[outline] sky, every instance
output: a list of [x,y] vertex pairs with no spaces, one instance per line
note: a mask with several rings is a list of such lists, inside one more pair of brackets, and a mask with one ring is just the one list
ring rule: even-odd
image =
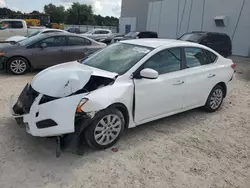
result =
[[65,8],[66,8],[70,7],[73,2],[77,2],[92,5],[95,14],[100,14],[103,16],[111,16],[120,17],[121,1],[122,0],[0,0],[0,7],[7,7],[16,11],[19,10],[23,12],[30,12],[34,10],[43,11],[43,8],[45,4],[53,3],[54,4],[58,6],[59,5],[65,6]]

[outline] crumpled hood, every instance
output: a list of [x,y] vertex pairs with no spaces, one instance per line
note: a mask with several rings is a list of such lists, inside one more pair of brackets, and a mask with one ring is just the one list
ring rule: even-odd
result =
[[83,88],[87,84],[90,79],[91,75],[114,79],[119,74],[109,72],[91,67],[74,61],[74,62],[65,63],[54,66],[44,70],[36,75],[33,79],[31,83],[32,88],[38,92],[52,97],[65,97],[70,95]]

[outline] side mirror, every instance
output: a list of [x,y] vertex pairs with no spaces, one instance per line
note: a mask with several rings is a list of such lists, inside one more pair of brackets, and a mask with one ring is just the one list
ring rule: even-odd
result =
[[43,49],[47,47],[47,44],[46,43],[42,43],[41,46],[42,50]]
[[157,79],[159,77],[159,73],[158,72],[154,70],[149,68],[146,68],[140,71],[140,75],[142,78],[151,79]]

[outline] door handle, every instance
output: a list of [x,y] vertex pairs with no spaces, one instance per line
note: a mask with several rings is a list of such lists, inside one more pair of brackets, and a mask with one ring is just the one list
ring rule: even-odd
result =
[[177,82],[172,85],[179,85],[184,84],[184,81],[177,81]]
[[211,78],[212,78],[216,76],[216,74],[210,74],[206,77]]

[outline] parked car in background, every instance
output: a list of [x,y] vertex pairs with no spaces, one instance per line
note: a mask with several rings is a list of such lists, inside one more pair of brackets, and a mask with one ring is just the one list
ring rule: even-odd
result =
[[116,37],[122,37],[125,35],[118,33],[114,33],[105,38],[95,39],[96,41],[101,42],[102,42],[108,45],[111,44],[112,40]]
[[131,32],[125,35],[126,36],[121,36],[115,37],[112,41],[112,43],[118,42],[119,41],[132,39],[147,38],[158,38],[158,34],[156,32],[148,31],[142,31],[140,32],[135,31]]
[[234,76],[235,64],[229,59],[223,57],[211,49],[199,44],[183,41],[160,39],[138,39],[123,41],[110,45],[106,48],[97,52],[82,62],[71,62],[52,67],[41,72],[33,78],[30,84],[26,85],[13,108],[14,116],[19,123],[25,123],[27,132],[34,136],[45,137],[55,136],[59,139],[66,139],[68,143],[71,139],[82,140],[78,138],[83,136],[89,146],[96,149],[105,149],[111,147],[117,142],[125,128],[132,128],[145,123],[202,106],[207,112],[214,112],[219,109],[224,99],[231,90]]
[[83,58],[93,53],[102,48],[106,47],[106,44],[97,42],[91,39],[86,37],[73,34],[63,33],[49,33],[37,35],[28,38],[16,43],[8,43],[0,44],[0,69],[5,69],[9,71],[14,74],[23,74],[31,69],[44,68],[61,63],[75,60]]
[[111,36],[113,35],[111,34],[113,34],[111,30],[105,29],[95,29],[91,30],[87,32],[82,34],[84,36],[86,36],[95,40],[105,39]]
[[48,28],[40,30],[30,33],[28,36],[24,37],[26,36],[14,36],[7,39],[6,40],[6,41],[11,42],[18,42],[27,38],[32,37],[39,34],[54,33],[62,33],[60,32],[68,33],[67,31],[58,29],[46,29]]
[[196,32],[186,33],[179,38],[179,40],[188,41],[198,43],[206,46],[209,47],[219,53],[225,57],[232,55],[232,43],[230,37],[226,34],[222,33],[210,32],[202,32],[198,31]]
[[15,36],[27,36],[31,33],[45,28],[46,27],[28,27],[25,21],[20,19],[3,19],[1,20],[0,21],[0,41],[3,41],[10,37]]
[[81,32],[80,33],[80,28],[70,28],[65,31],[67,31],[71,33],[73,33],[80,34]]

